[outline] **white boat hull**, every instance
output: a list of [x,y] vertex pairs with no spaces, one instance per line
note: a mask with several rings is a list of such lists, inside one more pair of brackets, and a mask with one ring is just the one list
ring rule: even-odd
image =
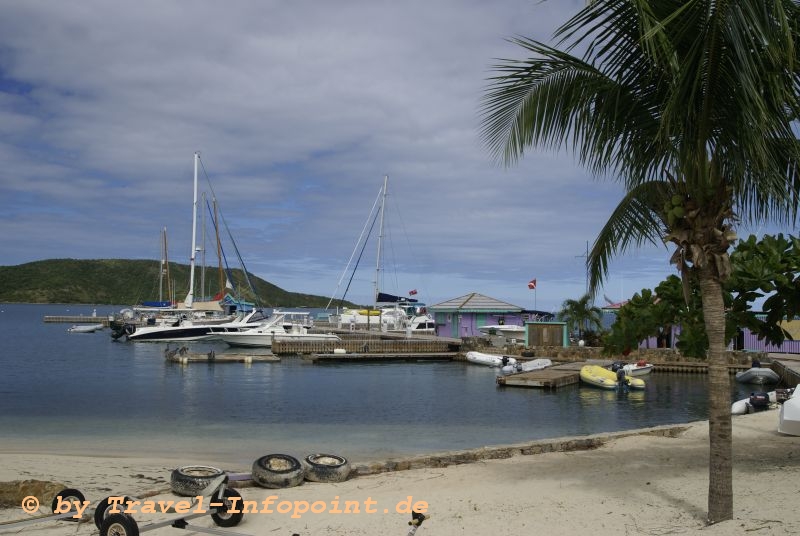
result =
[[525,327],[516,325],[490,325],[486,326],[478,327],[478,331],[487,336],[494,335],[498,335],[506,338],[507,339],[515,339],[521,342],[525,341]]
[[653,364],[646,364],[642,365],[636,364],[628,364],[623,367],[626,374],[630,376],[642,376],[648,374],[653,370],[654,366]]
[[86,325],[75,325],[67,329],[68,332],[77,333],[94,333],[95,331],[103,329],[103,324],[90,324]]
[[795,389],[793,395],[781,405],[779,416],[778,432],[789,435],[800,436],[800,393],[800,384]]
[[541,358],[528,361],[518,361],[512,365],[507,365],[502,367],[502,372],[505,374],[511,374],[535,371],[536,370],[541,370],[553,365],[551,359]]
[[[746,414],[752,410],[749,408],[750,402],[750,397],[743,399],[739,400],[733,403],[731,407],[731,411],[732,415],[741,415]],[[768,393],[769,402],[772,404],[777,402],[776,391],[772,391]]]
[[484,353],[473,351],[468,351],[466,355],[467,360],[472,363],[493,367],[500,367],[508,365],[513,365],[517,363],[516,359],[512,357]]

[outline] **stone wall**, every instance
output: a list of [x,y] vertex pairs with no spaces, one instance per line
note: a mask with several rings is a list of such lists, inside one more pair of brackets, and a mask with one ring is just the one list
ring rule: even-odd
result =
[[[677,349],[654,348],[650,349],[646,348],[635,350],[627,356],[619,355],[607,356],[602,353],[603,347],[558,346],[546,347],[529,347],[505,345],[499,348],[493,347],[487,348],[480,338],[463,339],[462,353],[471,350],[483,351],[487,353],[501,353],[505,355],[519,355],[532,358],[548,358],[554,361],[571,362],[594,360],[601,360],[634,362],[643,359],[650,363],[706,363],[704,359],[683,356]],[[735,365],[749,365],[753,359],[757,359],[764,363],[769,361],[767,354],[762,352],[726,351],[728,364]]]

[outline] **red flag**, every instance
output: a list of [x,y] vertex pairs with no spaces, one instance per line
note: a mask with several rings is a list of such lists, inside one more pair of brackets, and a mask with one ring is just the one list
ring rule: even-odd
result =
[[417,290],[415,289],[409,291],[409,295],[415,295],[417,294]]
[[528,284],[528,288],[532,290],[535,290],[537,284],[536,279],[532,279]]

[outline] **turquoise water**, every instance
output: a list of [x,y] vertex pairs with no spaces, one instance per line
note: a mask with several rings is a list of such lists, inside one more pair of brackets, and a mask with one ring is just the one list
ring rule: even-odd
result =
[[[165,344],[114,342],[107,329],[93,334],[67,333],[68,324],[44,324],[44,315],[92,314],[92,306],[0,304],[0,421],[4,449],[49,452],[194,456],[246,463],[265,453],[280,452],[301,455],[318,451],[338,453],[359,460],[504,444],[554,437],[572,436],[707,419],[706,375],[654,373],[647,377],[646,391],[621,394],[576,385],[553,391],[496,387],[494,369],[460,362],[314,364],[296,357],[276,363],[241,363],[176,365],[163,360]],[[191,351],[229,351],[221,342],[191,345]],[[747,396],[752,388],[733,384],[732,400]],[[119,308],[96,307],[101,317]]]

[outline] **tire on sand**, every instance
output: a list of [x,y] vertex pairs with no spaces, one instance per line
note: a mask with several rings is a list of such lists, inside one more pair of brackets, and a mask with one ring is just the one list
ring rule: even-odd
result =
[[[71,506],[77,501],[82,504],[85,500],[85,496],[79,490],[72,488],[67,488],[58,492],[53,498],[51,504],[51,510],[55,515],[56,510],[59,505],[59,499],[64,502],[69,502]],[[78,521],[78,518],[71,517],[66,520],[73,521]]]
[[203,466],[186,466],[180,467],[172,471],[171,476],[170,486],[173,492],[178,495],[193,497],[201,494],[207,488],[210,483],[224,474],[224,471],[215,467]]
[[316,453],[306,456],[304,460],[307,467],[305,478],[310,481],[321,482],[341,482],[346,480],[350,473],[350,465],[347,459],[341,456],[330,454]]
[[254,461],[252,468],[252,478],[259,486],[272,489],[293,487],[298,485],[304,480],[305,474],[305,469],[301,463],[295,458],[289,455],[283,454],[270,454],[261,457]]

